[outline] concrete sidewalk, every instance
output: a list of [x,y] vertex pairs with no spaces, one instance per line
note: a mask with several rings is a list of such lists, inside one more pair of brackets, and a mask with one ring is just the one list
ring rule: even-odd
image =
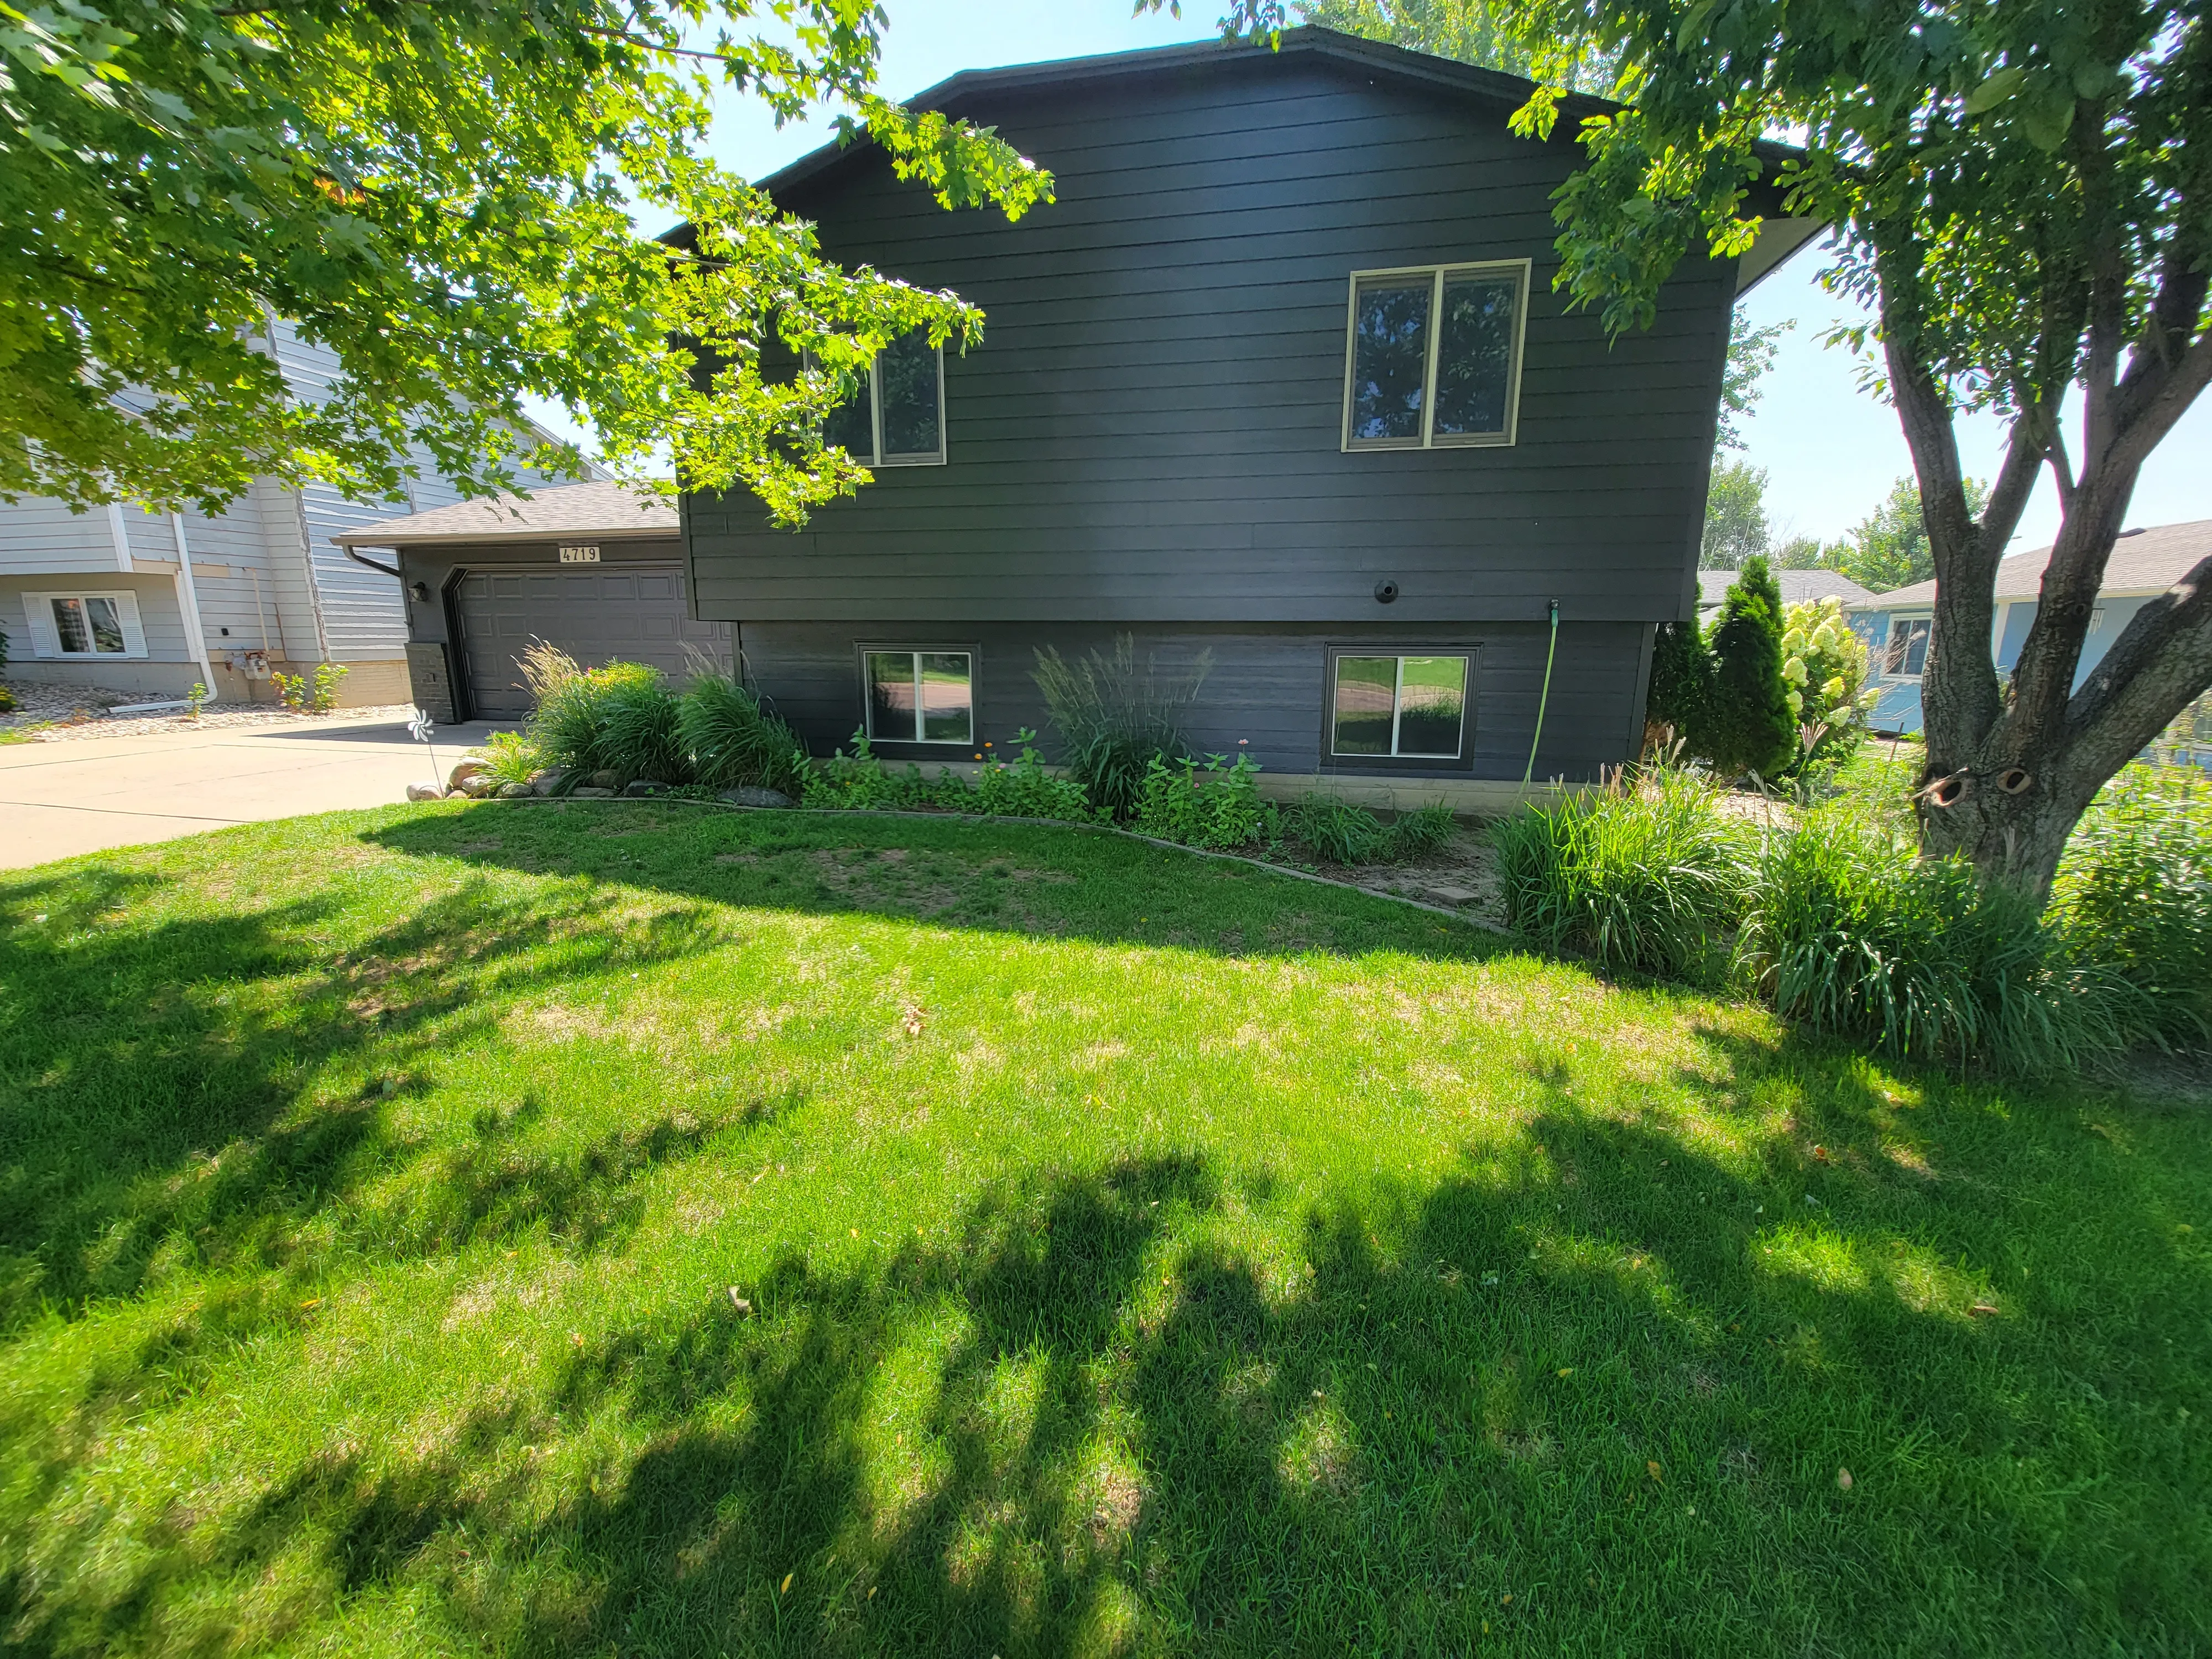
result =
[[[386,715],[349,719],[342,714],[277,725],[0,745],[0,868],[19,868],[85,852],[173,838],[231,824],[401,801],[408,782],[429,780],[434,769],[422,745],[410,738],[404,724]],[[447,769],[496,727],[477,723],[439,731],[435,745],[440,764]]]

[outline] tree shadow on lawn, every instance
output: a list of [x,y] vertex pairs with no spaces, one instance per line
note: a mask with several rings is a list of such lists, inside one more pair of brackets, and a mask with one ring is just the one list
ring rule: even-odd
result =
[[[1494,1638],[1527,1653],[2185,1651],[2206,1640],[2204,1495],[2160,1461],[2179,1445],[2124,1395],[2138,1341],[2203,1321],[2203,1293],[2150,1329],[2081,1331],[1959,1264],[1996,1229],[2020,1229],[2031,1275],[2056,1273],[2078,1241],[2038,1237],[2033,1204],[1989,1183],[1935,1188],[1872,1159],[1826,1164],[1817,1220],[1761,1221],[1805,1180],[1787,1136],[1743,1158],[1717,1158],[1681,1134],[1591,1112],[1561,1096],[1516,1144],[1469,1146],[1457,1171],[1430,1187],[1325,1200],[1296,1217],[1293,1251],[1239,1242],[1261,1181],[1193,1153],[1010,1182],[981,1193],[953,1237],[836,1264],[787,1253],[743,1289],[750,1318],[718,1291],[580,1348],[530,1408],[476,1412],[435,1447],[359,1446],[307,1462],[238,1519],[179,1534],[98,1602],[63,1579],[16,1589],[15,1639],[29,1653],[138,1647],[165,1626],[167,1573],[236,1609],[220,1640],[252,1646],[257,1624],[303,1636],[344,1596],[472,1644],[517,1652],[1071,1654],[1125,1650],[1459,1652]],[[629,1449],[585,1486],[538,1479],[516,1444],[557,1421]],[[1845,1154],[1866,1153],[1879,1134],[1839,1086],[1820,1120]],[[1767,1054],[1745,1053],[1741,1074],[1715,1081],[1715,1109],[1748,1112]],[[2142,1230],[2158,1200],[2148,1184],[2118,1223]],[[2125,1209],[2131,1189],[2108,1178],[2100,1196]]]
[[1480,959],[1513,947],[1471,924],[1283,873],[1175,851],[1081,827],[864,813],[732,812],[687,803],[555,802],[481,802],[465,810],[427,812],[369,831],[365,839],[395,851],[541,873],[579,874],[739,906],[926,921],[936,926],[1244,956],[1387,950],[1449,960]]
[[[538,1226],[588,1241],[611,1224],[610,1194],[662,1159],[696,1146],[713,1126],[672,1120],[554,1157],[515,1149],[514,1133],[544,1113],[542,1101],[481,1115],[463,1142],[436,1146],[393,1131],[390,1113],[428,1086],[415,1063],[492,1018],[479,999],[698,954],[723,942],[697,908],[676,907],[641,917],[614,892],[572,890],[521,901],[476,878],[339,951],[322,930],[339,908],[327,895],[234,912],[173,916],[143,928],[119,925],[167,884],[158,876],[97,866],[32,881],[0,881],[0,982],[9,988],[0,1051],[0,1331],[52,1309],[71,1314],[93,1299],[137,1294],[160,1255],[174,1269],[218,1274],[232,1266],[284,1272],[257,1296],[282,1303],[341,1247],[367,1245],[385,1255],[452,1249],[481,1230]],[[362,1186],[426,1158],[438,1165],[426,1194],[390,1211],[360,1199]],[[308,1222],[331,1210],[344,1213],[343,1227],[308,1238]],[[199,1312],[203,1325],[225,1324],[212,1304]]]

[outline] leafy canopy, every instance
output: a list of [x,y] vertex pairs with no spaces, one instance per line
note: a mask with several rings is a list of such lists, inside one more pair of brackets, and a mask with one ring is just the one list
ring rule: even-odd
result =
[[[866,471],[819,439],[822,420],[886,341],[918,328],[936,341],[975,339],[981,313],[957,298],[826,260],[811,231],[703,154],[715,84],[765,101],[780,122],[826,103],[947,208],[994,204],[1012,216],[1050,197],[1051,180],[987,130],[891,104],[873,89],[884,15],[867,0],[771,0],[775,38],[751,33],[752,0],[474,0],[212,3],[203,0],[0,0],[0,499],[38,492],[77,505],[118,498],[219,508],[258,474],[326,479],[356,496],[387,495],[425,458],[472,493],[508,486],[522,464],[574,465],[574,454],[525,438],[524,398],[544,397],[592,424],[617,468],[635,471],[665,453],[687,487],[749,486],[787,520],[865,480]],[[327,396],[295,398],[270,356],[270,319],[283,317],[340,364]],[[763,381],[760,347],[773,334],[813,356],[794,383]],[[633,212],[691,225],[681,245],[640,234]]]
[[1764,505],[1767,471],[1742,461],[1717,459],[1710,478],[1700,556],[1701,569],[1739,569],[1748,559],[1767,553],[1771,532]]

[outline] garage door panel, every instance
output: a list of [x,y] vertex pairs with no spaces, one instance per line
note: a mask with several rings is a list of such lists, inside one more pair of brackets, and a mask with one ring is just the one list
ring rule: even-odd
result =
[[507,719],[527,713],[531,700],[517,660],[534,640],[544,639],[591,668],[614,659],[648,663],[680,682],[689,675],[701,654],[727,668],[732,656],[727,624],[697,623],[689,617],[684,572],[672,565],[627,568],[465,574],[455,587],[464,662],[476,711],[482,717]]

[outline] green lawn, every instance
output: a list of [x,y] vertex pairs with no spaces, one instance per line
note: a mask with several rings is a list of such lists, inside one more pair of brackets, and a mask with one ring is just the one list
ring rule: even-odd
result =
[[34,1655],[935,1653],[2185,1654],[2212,1649],[2212,1115],[2081,1085],[2048,1092],[1882,1070],[1739,1006],[1600,980],[1406,906],[1076,830],[554,801],[441,805],[272,823],[0,878],[0,1650]]

